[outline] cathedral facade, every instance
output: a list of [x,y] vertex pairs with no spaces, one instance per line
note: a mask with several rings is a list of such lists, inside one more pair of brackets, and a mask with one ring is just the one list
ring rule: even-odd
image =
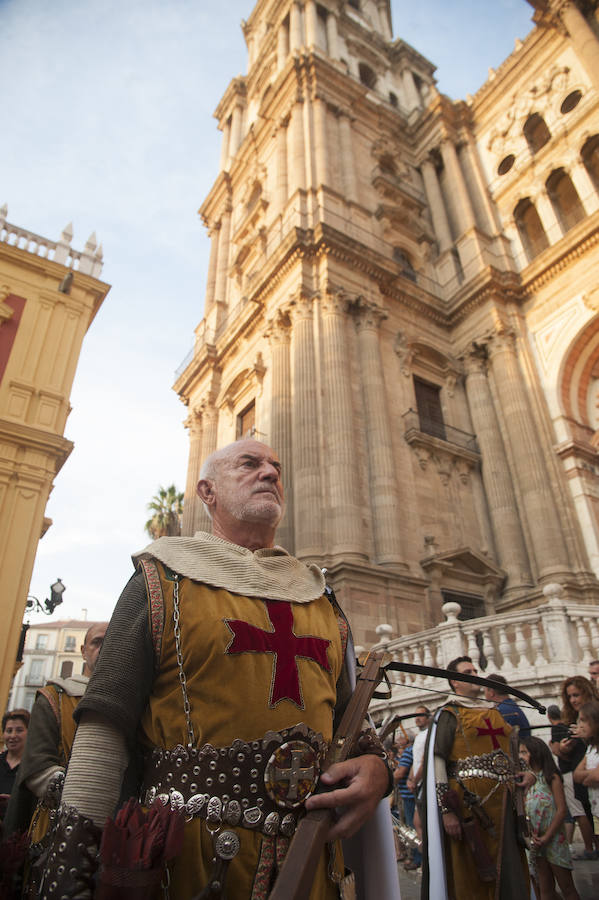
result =
[[533,29],[473,97],[453,102],[435,87],[434,66],[406,42],[392,37],[390,0],[259,0],[243,26],[249,58],[247,75],[232,80],[215,113],[223,135],[220,171],[200,211],[212,242],[203,318],[196,329],[194,350],[178,374],[175,389],[188,408],[190,451],[184,514],[185,535],[208,526],[196,489],[201,463],[214,449],[249,433],[274,446],[282,459],[288,509],[277,539],[291,553],[324,566],[361,644],[376,642],[375,626],[384,621],[399,635],[430,628],[442,619],[442,604],[458,600],[464,616],[473,618],[539,604],[547,583],[560,583],[573,602],[595,604],[599,599],[599,21],[596,1],[532,0]]

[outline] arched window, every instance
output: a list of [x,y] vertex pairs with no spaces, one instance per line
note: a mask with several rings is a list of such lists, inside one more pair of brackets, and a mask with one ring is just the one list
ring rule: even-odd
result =
[[366,86],[371,89],[374,89],[376,82],[376,76],[374,72],[368,65],[364,63],[359,63],[359,73],[360,81]]
[[547,191],[558,219],[564,231],[568,231],[584,218],[585,212],[577,192],[568,174],[561,167],[550,175],[546,183]]
[[581,157],[584,165],[593,183],[596,190],[599,191],[599,135],[595,135],[587,140],[583,146],[581,153]]
[[529,262],[549,246],[548,240],[539,216],[535,207],[528,197],[519,202],[514,211],[514,219],[526,254]]
[[550,139],[551,135],[547,126],[542,116],[537,113],[533,113],[527,120],[524,126],[523,132],[528,144],[532,154],[537,153]]

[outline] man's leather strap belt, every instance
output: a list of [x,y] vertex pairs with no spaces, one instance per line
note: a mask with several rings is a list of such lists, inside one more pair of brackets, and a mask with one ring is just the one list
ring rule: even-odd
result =
[[298,820],[303,815],[305,799],[315,790],[327,747],[322,735],[301,724],[278,732],[268,732],[262,739],[249,742],[235,740],[231,746],[218,748],[210,744],[197,748],[178,745],[172,750],[155,749],[148,760],[141,795],[143,802],[149,806],[157,796],[165,805],[181,810],[188,816],[204,819],[212,831],[224,825],[239,826],[269,834],[281,833],[289,837],[294,833]]
[[504,783],[514,780],[515,772],[514,762],[500,749],[487,754],[466,757],[466,758],[448,762],[447,767],[447,775],[451,778],[488,778]]

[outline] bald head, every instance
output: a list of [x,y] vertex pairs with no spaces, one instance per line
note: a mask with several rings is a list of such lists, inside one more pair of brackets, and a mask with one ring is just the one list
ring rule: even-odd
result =
[[108,625],[108,623],[105,622],[101,623],[96,623],[89,628],[84,638],[84,642],[81,646],[81,652],[84,662],[83,675],[90,677],[94,671],[103,642]]
[[283,488],[281,481],[281,465],[277,455],[269,446],[253,439],[243,439],[218,450],[206,459],[201,470],[197,491],[213,521],[213,534],[250,549],[273,546],[275,530],[284,512]]

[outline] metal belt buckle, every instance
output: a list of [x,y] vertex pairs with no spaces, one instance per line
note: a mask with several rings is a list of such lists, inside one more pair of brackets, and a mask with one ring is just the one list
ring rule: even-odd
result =
[[264,773],[264,782],[267,794],[278,806],[289,808],[299,807],[315,790],[320,772],[319,754],[308,742],[293,740],[282,744],[274,750],[266,765]]

